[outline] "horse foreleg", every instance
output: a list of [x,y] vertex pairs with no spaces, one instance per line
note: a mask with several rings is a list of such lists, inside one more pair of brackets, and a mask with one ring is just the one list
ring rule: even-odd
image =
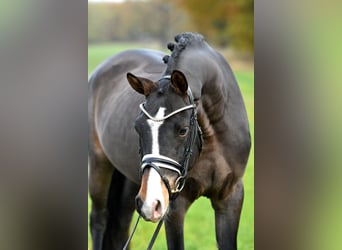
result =
[[119,249],[122,250],[128,238],[130,224],[135,208],[135,197],[138,191],[139,186],[129,180],[118,172],[114,173],[111,188],[109,194],[108,208],[110,213],[109,219],[105,236],[105,245],[111,250]]
[[186,211],[188,206],[186,200],[182,197],[180,196],[170,204],[169,213],[168,211],[167,217],[165,221],[165,227],[167,239],[168,250],[183,250],[184,248],[184,219]]
[[170,207],[165,221],[165,225],[167,240],[168,250],[184,250],[184,221],[185,215],[187,211],[190,206],[200,195],[200,191],[202,189],[199,183],[192,178],[188,178],[185,186],[183,190],[175,200],[170,203]]
[[226,199],[220,200],[212,200],[212,204],[215,210],[215,221],[216,237],[218,249],[226,249],[233,250],[237,249],[237,235],[239,223],[243,200],[244,193],[242,181],[239,181],[236,185],[233,191],[229,195]]
[[93,250],[103,250],[103,240],[106,229],[108,218],[107,201],[108,193],[112,177],[113,167],[107,160],[103,160],[97,159],[94,155],[90,162],[89,188],[89,191],[92,202],[92,206],[90,218],[90,222],[91,232],[93,244]]

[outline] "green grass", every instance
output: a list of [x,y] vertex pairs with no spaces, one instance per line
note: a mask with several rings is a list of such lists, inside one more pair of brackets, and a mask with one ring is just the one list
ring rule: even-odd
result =
[[[254,249],[254,71],[238,71],[235,75],[241,89],[246,106],[250,125],[252,140],[252,147],[248,164],[244,177],[245,197],[240,222],[238,237],[238,248],[242,250],[249,250]],[[209,250],[216,249],[215,231],[214,224],[214,213],[209,200],[205,198],[199,198],[190,208],[185,219],[185,247],[187,250],[204,249]],[[143,47],[147,47],[140,44],[105,44],[103,45],[90,45],[88,48],[88,75],[92,72],[98,64],[108,57],[126,49]],[[157,224],[148,223],[142,220],[139,224],[131,245],[131,249],[142,249],[146,248]],[[155,243],[154,249],[166,249],[165,231],[163,226]],[[91,250],[91,237],[89,232],[88,237],[89,250]],[[132,221],[134,222],[137,217],[136,212]],[[156,46],[148,48],[158,49]],[[90,199],[89,201],[89,213],[90,211]]]

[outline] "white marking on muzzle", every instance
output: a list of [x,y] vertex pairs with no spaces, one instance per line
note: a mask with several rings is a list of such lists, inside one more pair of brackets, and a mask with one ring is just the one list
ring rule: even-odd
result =
[[[163,195],[162,190],[162,181],[160,176],[154,168],[150,168],[147,184],[146,193],[146,199],[143,205],[141,211],[145,214],[147,218],[152,218],[153,214],[153,206],[156,201],[160,201],[162,210],[162,214],[164,214],[166,209]],[[148,118],[147,122],[151,130],[152,140],[152,154],[159,155],[159,129],[163,122],[164,121],[154,121]],[[164,117],[165,111],[165,107],[160,107],[155,117],[157,119]]]

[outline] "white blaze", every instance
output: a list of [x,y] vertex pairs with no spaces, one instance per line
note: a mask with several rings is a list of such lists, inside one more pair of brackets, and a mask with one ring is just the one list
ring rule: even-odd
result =
[[[163,123],[163,121],[159,122],[154,121],[150,119],[148,119],[147,122],[148,123],[152,133],[152,154],[160,155],[159,154],[159,141],[158,143],[159,135],[159,128]],[[154,118],[156,119],[160,119],[164,117],[165,112],[165,108],[164,107],[160,107],[158,111]]]
[[[158,200],[161,202],[162,209],[162,213],[166,212],[165,211],[164,197],[163,196],[161,183],[162,183],[161,177],[158,173],[154,168],[150,168],[149,176],[148,177],[146,195],[146,199],[142,208],[142,210],[146,216],[150,218],[152,215],[152,206],[155,201]],[[148,118],[147,122],[151,130],[152,140],[152,151],[151,153],[155,155],[159,155],[159,129],[163,122],[164,121],[154,121]],[[164,117],[166,108],[160,107],[158,111],[154,118],[156,119],[160,119]]]

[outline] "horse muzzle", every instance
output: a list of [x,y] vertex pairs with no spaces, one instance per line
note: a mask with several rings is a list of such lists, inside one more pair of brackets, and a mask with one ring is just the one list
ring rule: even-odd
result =
[[135,200],[136,205],[136,209],[138,212],[145,220],[155,222],[159,221],[164,215],[166,211],[169,204],[169,197],[167,188],[161,178],[158,172],[153,168],[147,168],[144,172],[142,176],[141,186],[138,194]]
[[136,204],[136,208],[139,214],[147,221],[156,222],[160,220],[163,216],[164,215],[161,201],[159,200],[154,200],[148,203],[148,202],[142,200],[142,198],[138,195],[135,200]]
[[[183,187],[184,183],[184,180],[179,169],[181,165],[172,159],[161,155],[147,154],[142,158],[141,173],[141,186],[138,194],[136,198],[136,208],[140,215],[146,220],[155,222],[161,219],[166,213],[170,200],[174,200],[176,193],[180,192],[179,187]],[[164,174],[165,169],[172,172],[177,176],[174,181],[170,181]]]

